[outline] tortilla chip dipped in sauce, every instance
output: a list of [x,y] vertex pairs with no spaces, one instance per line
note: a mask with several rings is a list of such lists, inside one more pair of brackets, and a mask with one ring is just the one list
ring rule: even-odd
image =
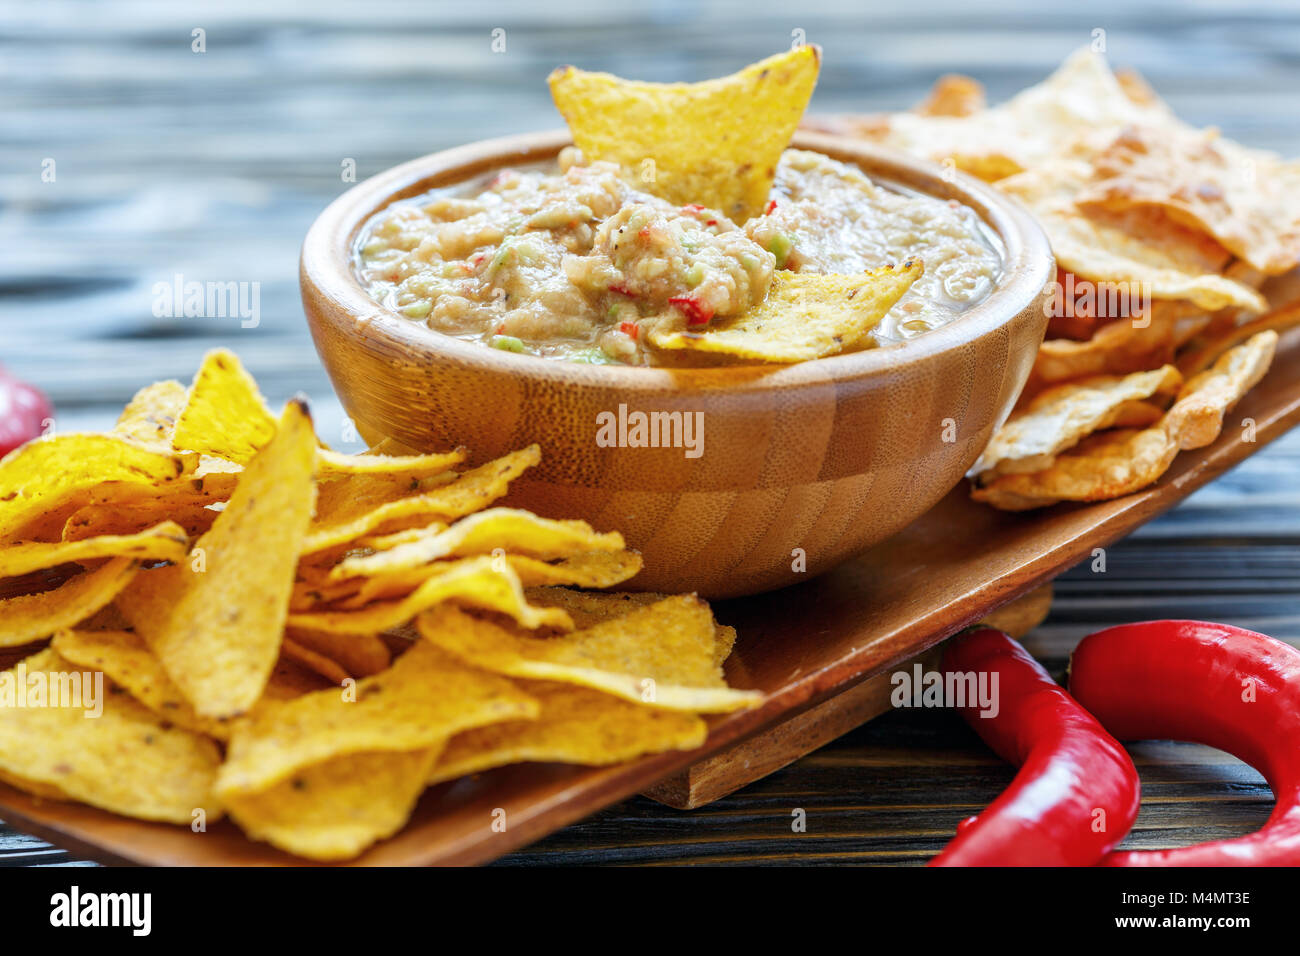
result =
[[553,71],[548,81],[555,103],[573,133],[576,145],[588,159],[614,162],[644,183],[647,191],[677,204],[700,203],[740,223],[761,213],[767,202],[778,162],[810,100],[820,67],[820,47],[806,44],[751,65],[731,76],[699,83],[664,84],[634,81],[566,66]]
[[[989,295],[1002,273],[1001,244],[975,211],[959,203],[873,180],[855,166],[817,152],[787,148],[816,79],[819,56],[814,47],[799,47],[725,78],[696,84],[642,83],[565,67],[551,76],[554,98],[578,146],[562,149],[557,163],[499,170],[466,183],[395,201],[372,217],[354,243],[354,269],[373,299],[397,314],[441,332],[510,352],[587,363],[681,367],[795,362],[904,341],[951,322]],[[870,319],[870,309],[852,308],[802,341],[791,334],[811,313],[789,313],[791,289],[807,288],[809,301],[833,301],[839,279],[854,283],[889,266],[902,271],[909,262],[926,264],[910,286]]]

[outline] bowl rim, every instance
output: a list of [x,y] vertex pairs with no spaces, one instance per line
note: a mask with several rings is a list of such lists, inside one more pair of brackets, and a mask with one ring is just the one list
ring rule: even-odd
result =
[[390,168],[357,184],[332,201],[313,223],[304,239],[300,261],[300,284],[305,301],[310,289],[334,307],[321,309],[326,321],[338,324],[345,315],[362,334],[386,336],[395,346],[416,354],[437,353],[468,369],[558,383],[617,389],[628,394],[731,388],[773,390],[885,375],[974,341],[1011,321],[1043,296],[1056,271],[1047,235],[1020,203],[969,175],[847,137],[801,130],[795,134],[790,147],[816,151],[850,163],[867,162],[869,175],[941,198],[958,200],[975,210],[1002,243],[1003,271],[990,295],[953,321],[908,340],[861,351],[790,364],[750,364],[681,368],[576,363],[503,351],[448,335],[391,311],[372,299],[353,272],[352,252],[356,236],[373,215],[392,203],[502,167],[546,160],[573,142],[567,130],[552,130],[477,141],[428,154]]

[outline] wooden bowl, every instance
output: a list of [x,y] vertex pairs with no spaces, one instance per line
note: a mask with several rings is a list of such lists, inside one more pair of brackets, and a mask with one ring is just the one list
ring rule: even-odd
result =
[[[413,160],[357,185],[324,210],[306,236],[299,268],[303,301],[316,346],[347,412],[369,441],[386,435],[415,448],[438,451],[465,444],[475,464],[535,442],[542,448],[542,464],[516,482],[508,502],[553,517],[582,517],[601,530],[617,529],[644,555],[645,567],[629,587],[724,597],[760,592],[801,581],[892,535],[926,511],[959,481],[1012,407],[1029,373],[1047,322],[1044,297],[1055,268],[1046,236],[1022,208],[973,179],[838,137],[797,133],[793,145],[854,163],[874,178],[965,203],[980,214],[1005,245],[1004,274],[991,295],[956,321],[905,343],[793,365],[679,369],[577,364],[510,353],[448,336],[384,309],[369,297],[352,273],[351,244],[366,221],[386,204],[501,167],[552,159],[569,140],[567,133],[555,131],[476,143]],[[596,439],[600,413],[618,414],[621,405],[628,411],[703,412],[703,454],[688,458],[683,448],[600,447]]]

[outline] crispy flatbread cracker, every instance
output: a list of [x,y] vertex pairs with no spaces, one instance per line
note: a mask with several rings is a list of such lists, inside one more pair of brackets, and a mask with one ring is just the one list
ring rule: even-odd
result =
[[852,276],[777,271],[764,300],[740,316],[718,320],[702,331],[651,332],[647,340],[655,348],[719,353],[745,359],[783,363],[797,362],[851,351],[867,341],[873,329],[923,272],[923,263],[918,259]]
[[1015,412],[993,437],[969,473],[978,480],[985,481],[1002,474],[1039,471],[1051,465],[1057,454],[1092,433],[1116,425],[1121,415],[1134,413],[1129,403],[1162,394],[1173,395],[1182,384],[1182,377],[1171,364],[1152,371],[1134,373],[1124,377],[1100,376],[1059,385],[1039,394],[1024,408]]
[[1148,486],[1164,474],[1180,450],[1202,447],[1217,438],[1226,412],[1266,373],[1276,346],[1277,334],[1267,330],[1222,356],[1212,368],[1188,381],[1160,423],[1148,429],[1118,429],[1096,433],[1057,457],[1050,467],[1035,473],[1003,475],[972,492],[972,497],[1004,510],[1026,510],[1064,501],[1097,501],[1118,497]]
[[1214,237],[1225,248],[1265,274],[1281,274],[1300,264],[1300,162],[1285,162],[1275,154],[1247,148],[1221,137],[1216,130],[1127,126],[1093,159],[1093,177],[1077,198],[1080,205],[1119,210],[1149,207],[1161,208],[1176,221]]
[[570,66],[554,70],[549,79],[552,97],[586,159],[613,161],[629,169],[646,190],[678,204],[699,203],[722,212],[738,224],[761,213],[767,201],[777,165],[811,97],[820,68],[820,48],[808,44],[768,58],[727,77],[696,83],[663,84],[625,80],[608,74],[586,72]]
[[571,634],[540,638],[473,616],[446,604],[422,614],[417,622],[421,636],[473,666],[514,677],[579,684],[649,706],[697,712],[724,712],[758,705],[762,693],[728,688],[717,659],[714,620],[707,606],[690,594],[672,597]]
[[922,116],[938,116],[961,117],[972,116],[987,108],[984,88],[978,81],[968,76],[957,74],[945,74],[938,79],[924,101],[913,108],[912,112]]
[[1135,101],[1111,71],[1104,56],[1084,47],[1069,57],[1058,70],[1041,83],[1024,90],[1010,100],[990,109],[942,115],[926,110],[869,117],[861,124],[843,123],[853,133],[940,163],[946,163],[991,182],[1037,167],[1053,159],[1085,154],[1089,135],[1118,130],[1129,124],[1163,125],[1176,122],[1161,101]]
[[299,551],[311,516],[315,493],[313,478],[315,440],[309,415],[302,402],[290,401],[271,440],[249,462],[232,497],[208,533],[195,543],[194,560],[144,573],[120,599],[118,605],[201,716],[215,718],[231,717],[247,711],[260,697],[279,653]]
[[1075,201],[1091,177],[1091,167],[1084,161],[1058,160],[999,182],[997,187],[1026,205],[1046,230],[1059,266],[1082,278],[1101,283],[1120,284],[1134,290],[1146,290],[1152,299],[1188,300],[1209,311],[1232,306],[1257,312],[1266,310],[1268,304],[1256,290],[1219,274],[1229,261],[1226,251],[1215,241],[1172,220],[1159,209],[1133,209],[1116,213],[1094,209],[1084,216]]
[[505,765],[522,762],[555,762],[586,765],[607,765],[651,753],[692,748],[701,745],[707,735],[707,724],[697,715],[645,707],[611,695],[570,684],[541,681],[519,681],[519,688],[537,701],[541,708],[533,720],[501,722],[453,736],[428,777],[429,785]]

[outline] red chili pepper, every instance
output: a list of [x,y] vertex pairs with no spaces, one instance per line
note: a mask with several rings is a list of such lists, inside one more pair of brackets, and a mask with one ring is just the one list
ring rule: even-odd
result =
[[694,203],[690,203],[681,207],[682,211],[688,214],[695,214],[703,211],[705,208],[702,204]]
[[53,408],[48,398],[40,390],[29,384],[12,377],[7,371],[0,369],[0,456],[4,455],[25,442],[40,436],[53,418]]
[[714,314],[714,309],[702,303],[694,296],[669,297],[668,302],[681,310],[687,319],[688,325],[693,326],[707,324]]
[[956,837],[930,863],[937,866],[1094,865],[1128,833],[1138,813],[1140,788],[1137,772],[1124,749],[1019,644],[1001,631],[982,627],[953,638],[942,657],[945,674],[986,673],[997,704],[996,714],[983,718],[978,701],[960,709],[969,724],[1003,758],[1022,767],[1011,784],[983,813],[960,824]]
[[635,297],[635,294],[624,286],[620,284],[616,285],[612,285],[608,286],[608,290],[623,295],[630,297]]
[[622,322],[619,326],[620,331],[632,338],[633,340],[637,340],[639,336],[639,324],[635,322]]
[[1102,862],[1110,866],[1300,866],[1300,651],[1271,637],[1228,625],[1171,619],[1112,627],[1088,636],[1075,648],[1070,667],[1070,691],[1107,729],[1121,739],[1169,739],[1198,742],[1231,753],[1260,771],[1268,782],[1277,802],[1263,828],[1246,836],[1168,850],[1116,852]]
[[769,215],[776,210],[777,206],[777,201],[773,199],[770,199],[764,211],[764,215]]

